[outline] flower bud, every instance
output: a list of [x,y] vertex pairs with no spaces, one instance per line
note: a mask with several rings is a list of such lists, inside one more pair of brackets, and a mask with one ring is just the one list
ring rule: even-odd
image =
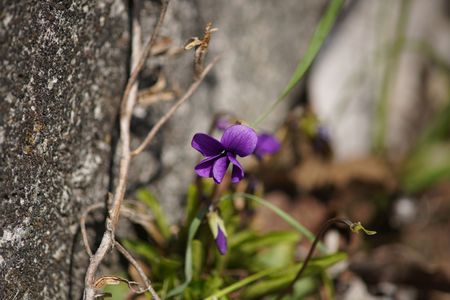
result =
[[216,244],[217,247],[221,255],[225,255],[227,251],[227,235],[223,221],[217,213],[218,212],[212,211],[214,212],[209,212],[207,216],[211,232],[215,240]]

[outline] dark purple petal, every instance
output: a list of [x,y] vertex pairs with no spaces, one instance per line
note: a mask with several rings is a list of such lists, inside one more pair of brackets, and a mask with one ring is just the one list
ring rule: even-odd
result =
[[229,161],[226,155],[215,160],[212,170],[213,179],[214,179],[216,183],[221,183],[221,182],[225,175],[229,164]]
[[222,231],[219,225],[218,226],[218,233],[215,241],[218,249],[221,254],[221,255],[225,255],[227,251],[227,239],[223,232]]
[[212,177],[212,169],[215,162],[220,156],[221,155],[216,155],[218,156],[209,157],[203,160],[195,167],[195,171],[198,176],[203,177]]
[[228,158],[233,165],[232,171],[232,175],[231,179],[232,183],[236,183],[240,181],[244,176],[244,170],[242,166],[233,154],[229,153],[227,154]]
[[222,145],[229,151],[242,157],[244,157],[252,153],[256,146],[257,140],[257,136],[255,132],[252,128],[242,125],[234,125],[229,127],[225,130],[221,140]]
[[224,148],[221,143],[214,138],[206,134],[200,133],[198,133],[194,135],[194,136],[191,143],[192,147],[197,150],[205,156],[214,156],[220,154],[224,149]]
[[280,143],[278,141],[273,135],[265,133],[258,135],[258,139],[256,147],[254,151],[254,153],[257,157],[261,159],[264,155],[269,154],[273,154],[279,151],[280,147]]

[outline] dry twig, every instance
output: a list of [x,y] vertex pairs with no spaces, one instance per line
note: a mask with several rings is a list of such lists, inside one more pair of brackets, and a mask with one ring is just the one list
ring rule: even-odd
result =
[[145,107],[152,105],[160,101],[170,101],[175,100],[179,93],[176,87],[167,88],[167,80],[163,74],[159,74],[157,82],[149,88],[139,91],[138,96],[138,104]]
[[94,210],[99,209],[104,207],[104,203],[100,202],[89,206],[86,209],[82,214],[80,218],[80,228],[82,236],[84,246],[90,258],[91,257],[93,256],[93,253],[89,245],[89,242],[86,229],[86,219],[90,212]]
[[[132,222],[140,225],[144,227],[154,239],[157,244],[160,245],[164,244],[165,241],[163,236],[159,232],[156,227],[153,223],[153,219],[149,213],[139,213],[135,209],[123,206],[121,208],[121,215],[127,218]],[[103,209],[105,205],[104,201],[90,205],[83,213],[80,218],[80,227],[84,246],[86,251],[91,258],[93,255],[89,242],[88,236],[86,228],[86,220],[90,212],[99,209]],[[131,203],[135,202],[132,200],[126,200],[126,202]],[[137,202],[136,205],[140,205],[142,203]]]
[[116,241],[115,245],[116,245],[117,250],[123,254],[130,263],[134,266],[142,280],[145,286],[145,288],[140,291],[134,291],[137,293],[142,293],[148,290],[151,294],[154,299],[159,299],[159,298],[155,291],[152,287],[150,281],[145,274],[145,273],[139,264],[133,257],[121,244]]
[[184,48],[187,50],[194,48],[195,49],[194,62],[194,75],[197,80],[200,77],[204,69],[204,61],[209,45],[211,37],[211,33],[217,31],[217,28],[213,28],[211,22],[209,22],[205,29],[203,38],[201,40],[197,37],[191,38],[185,46]]
[[219,57],[216,57],[203,71],[200,75],[199,78],[194,81],[186,92],[169,110],[164,116],[160,118],[156,124],[153,127],[139,147],[138,147],[133,151],[131,153],[132,156],[135,156],[139,154],[144,150],[147,145],[149,145],[159,130],[168,120],[184,102],[188,100],[197,89],[206,76],[212,68],[217,62]]
[[[130,160],[130,124],[132,111],[137,99],[137,85],[136,80],[140,71],[144,64],[151,49],[155,43],[166,13],[169,0],[164,0],[162,4],[160,15],[153,32],[143,51],[141,53],[141,28],[137,18],[138,12],[134,12],[132,31],[132,71],[129,79],[122,99],[120,119],[121,153],[119,176],[119,180],[114,193],[112,207],[110,214],[106,221],[106,229],[99,247],[95,253],[91,258],[85,277],[85,284],[84,299],[91,300],[95,299],[95,274],[98,267],[108,251],[115,243],[114,232],[118,222],[121,207],[125,193],[127,179]],[[159,299],[157,295],[154,299]]]

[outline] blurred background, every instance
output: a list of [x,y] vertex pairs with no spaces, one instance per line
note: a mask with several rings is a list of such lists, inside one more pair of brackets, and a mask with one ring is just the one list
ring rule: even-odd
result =
[[[352,236],[346,248],[349,253],[348,269],[339,276],[336,297],[340,299],[450,299],[450,119],[450,3],[446,1],[346,1],[343,11],[320,53],[291,103],[291,109],[280,136],[288,136],[281,153],[270,161],[270,167],[280,172],[272,173],[269,168],[260,171],[269,190],[266,198],[294,214],[306,226],[316,232],[327,218],[343,215],[358,221],[379,232],[375,237]],[[268,218],[268,212],[260,211],[261,217],[257,225],[267,230],[274,228],[273,219]],[[334,237],[331,231],[327,236],[331,244]]]
[[[450,283],[450,2],[443,0],[382,0],[378,1],[345,1],[334,26],[309,71],[289,96],[256,129],[274,133],[283,145],[280,152],[259,165],[252,161],[246,161],[249,174],[260,180],[264,186],[266,199],[289,212],[315,234],[329,217],[342,216],[360,222],[379,233],[368,238],[333,230],[325,237],[331,247],[349,252],[349,259],[336,274],[336,299],[449,299]],[[161,143],[164,150],[159,152],[153,147],[146,155],[161,154],[157,160],[164,166],[158,176],[153,176],[144,162],[148,157],[136,161],[132,171],[140,176],[136,186],[147,186],[164,199],[165,211],[178,212],[180,193],[192,178],[190,161],[197,158],[189,146],[193,132],[206,132],[216,114],[225,114],[250,124],[266,110],[282,91],[307,48],[318,22],[328,5],[328,1],[254,1],[210,2],[200,0],[190,14],[186,14],[187,3],[176,3],[169,12],[169,25],[165,30],[168,35],[178,34],[179,27],[174,28],[171,17],[198,26],[181,28],[181,32],[201,32],[198,25],[210,21],[220,30],[213,34],[209,57],[221,52],[221,60],[212,77],[206,81],[189,106],[185,106],[164,133]],[[284,221],[271,217],[271,212],[260,208],[256,212],[253,222],[254,228],[263,232],[288,229]],[[184,56],[173,63],[165,61],[164,68],[170,81],[182,86],[191,80],[179,71],[181,61],[188,69],[192,58]],[[142,103],[135,122],[157,116],[159,107],[166,105],[157,103],[150,108]],[[304,257],[310,244],[305,241],[299,249],[298,257]],[[169,166],[177,167],[182,173],[165,173]],[[154,60],[148,67],[152,71],[159,62]],[[177,219],[177,212],[168,217]],[[191,126],[182,127],[183,121]]]

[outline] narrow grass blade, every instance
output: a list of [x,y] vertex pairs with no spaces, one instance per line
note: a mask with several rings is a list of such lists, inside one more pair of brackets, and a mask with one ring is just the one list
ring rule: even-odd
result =
[[139,189],[136,195],[139,200],[143,202],[149,207],[153,214],[157,225],[165,239],[167,239],[171,236],[170,230],[169,223],[163,210],[160,204],[156,198],[149,190],[145,189]]
[[[303,263],[299,263],[290,267],[274,268],[269,268],[249,276],[237,282],[232,284],[225,288],[216,292],[210,296],[209,296],[204,300],[212,300],[217,299],[228,294],[251,284],[267,276],[277,276],[271,279],[280,280],[281,286],[285,285],[292,281],[301,267]],[[309,276],[321,272],[325,269],[347,258],[347,254],[340,252],[323,257],[313,259],[307,267],[307,271],[304,275]],[[264,285],[264,281],[263,283],[256,283],[258,284]],[[257,290],[264,288],[260,286]]]
[[298,64],[294,73],[284,90],[275,102],[271,105],[267,111],[257,118],[253,125],[254,128],[267,117],[275,108],[280,103],[281,103],[303,77],[317,55],[322,45],[334,24],[338,14],[343,4],[343,0],[332,0],[325,13],[321,19],[311,40],[305,54]]
[[192,246],[193,240],[197,231],[200,226],[203,219],[207,211],[206,207],[198,213],[196,217],[192,222],[189,228],[187,245],[186,249],[185,260],[185,280],[183,284],[173,289],[167,294],[167,298],[169,298],[180,294],[184,291],[191,281],[193,277],[192,251]]

